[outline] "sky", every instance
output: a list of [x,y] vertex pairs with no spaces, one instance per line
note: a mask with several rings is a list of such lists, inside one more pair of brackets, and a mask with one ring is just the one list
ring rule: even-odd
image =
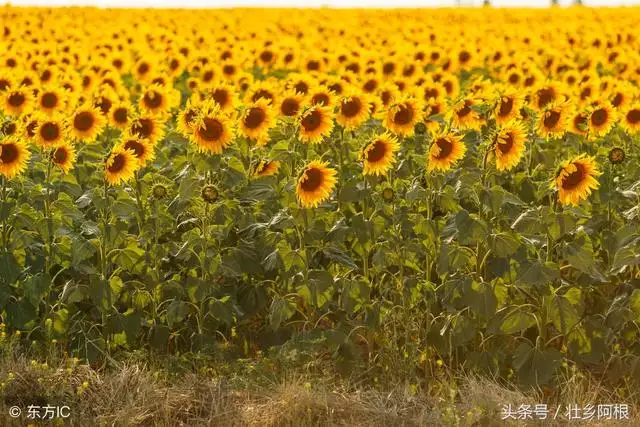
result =
[[[190,8],[215,7],[240,7],[244,6],[253,7],[320,7],[324,6],[335,7],[416,7],[453,6],[457,4],[457,0],[12,0],[7,3],[17,6],[63,6],[86,5],[102,7],[186,7]],[[551,0],[492,0],[493,6],[510,7],[524,6],[543,7],[550,5]],[[584,5],[595,6],[640,5],[640,0],[583,0]],[[483,0],[459,0],[463,5],[481,5]],[[560,0],[560,4],[565,5],[573,4],[573,0]],[[0,5],[6,1],[0,0]]]

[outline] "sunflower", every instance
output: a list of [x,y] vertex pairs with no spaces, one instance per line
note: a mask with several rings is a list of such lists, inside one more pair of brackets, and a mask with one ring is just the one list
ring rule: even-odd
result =
[[252,85],[247,91],[245,95],[245,103],[254,103],[260,101],[261,99],[265,100],[268,104],[274,105],[277,103],[276,92],[275,88],[269,83],[265,81],[261,81],[256,84]]
[[138,82],[144,83],[148,81],[150,76],[154,74],[155,66],[154,62],[143,58],[141,58],[133,67],[132,71],[135,78]]
[[274,125],[274,114],[272,109],[266,99],[258,99],[258,101],[249,104],[243,112],[239,121],[241,132],[248,138],[256,141],[258,145],[263,145],[267,142],[269,129]]
[[609,102],[601,102],[598,106],[594,107],[590,113],[587,122],[588,131],[590,136],[598,137],[606,135],[611,129],[616,119],[616,115],[615,111]]
[[399,150],[399,145],[397,140],[390,132],[386,132],[376,136],[366,145],[362,151],[362,158],[364,163],[363,174],[368,175],[374,174],[377,175],[384,175],[390,169],[394,162],[394,153]]
[[450,169],[454,163],[463,158],[466,151],[466,147],[463,142],[461,136],[450,133],[439,133],[434,136],[428,155],[428,162],[427,171],[430,172],[436,170],[446,171]]
[[133,152],[138,162],[138,167],[141,168],[145,166],[147,162],[151,160],[155,157],[154,148],[152,144],[148,140],[140,139],[126,135],[125,135],[119,145],[122,150],[127,150]]
[[434,119],[434,116],[439,116],[445,113],[445,109],[444,104],[440,101],[433,101],[426,106],[424,114],[423,119],[428,130],[432,133],[436,132],[440,126],[440,122]]
[[409,136],[413,135],[415,125],[420,119],[422,108],[414,98],[404,97],[396,101],[388,108],[384,123],[385,127],[395,133],[402,136]]
[[496,123],[501,124],[506,123],[517,117],[524,103],[524,97],[520,95],[514,90],[505,92],[497,101],[494,111],[494,116]]
[[333,107],[336,101],[334,93],[328,89],[322,86],[316,86],[310,90],[308,94],[309,103],[312,105],[317,105],[327,107]]
[[130,103],[126,101],[119,101],[114,103],[108,113],[108,118],[109,124],[116,128],[121,130],[126,129],[129,123],[132,112],[132,107]]
[[197,100],[195,96],[193,96],[187,100],[186,104],[183,109],[178,112],[176,120],[177,124],[176,125],[177,129],[181,134],[187,138],[189,138],[193,131],[194,119],[197,117],[201,110],[201,102]]
[[530,106],[536,110],[540,111],[544,109],[547,105],[551,104],[560,100],[561,94],[559,85],[553,82],[548,82],[543,84],[536,89],[533,94],[532,101]]
[[88,105],[79,107],[72,115],[69,121],[69,127],[71,134],[75,136],[78,139],[87,143],[94,142],[103,129],[106,121],[97,108]]
[[627,132],[631,134],[635,134],[640,132],[640,104],[636,103],[627,109],[624,113],[621,121],[621,125]]
[[527,133],[525,128],[520,122],[512,121],[496,129],[491,137],[491,141],[493,145],[493,149],[496,160],[496,168],[501,171],[505,170],[509,170],[516,166],[520,161],[524,153],[525,148],[524,141],[525,143]]
[[65,92],[56,87],[51,87],[39,91],[38,96],[37,103],[36,103],[38,110],[48,114],[52,114],[60,111],[65,108]]
[[273,175],[277,174],[280,166],[280,161],[274,160],[268,161],[270,160],[261,160],[256,166],[254,170],[254,175],[260,177],[264,177]]
[[478,112],[473,109],[476,104],[474,100],[470,98],[466,98],[461,100],[455,104],[449,114],[455,127],[459,129],[478,129],[482,123]]
[[175,96],[171,97],[171,91],[157,84],[153,84],[143,91],[139,99],[138,104],[141,111],[145,111],[155,115],[163,115],[170,109],[175,106]]
[[0,124],[0,132],[3,137],[7,137],[11,136],[18,135],[22,132],[21,123],[17,121],[7,120]]
[[11,89],[4,92],[3,100],[3,104],[2,106],[6,114],[15,116],[19,116],[26,112],[30,109],[33,102],[33,98],[32,91],[25,89],[19,88],[17,89]]
[[227,84],[219,83],[206,90],[205,94],[207,98],[212,99],[224,112],[229,113],[235,110],[238,104],[238,99],[237,94],[233,87],[233,86]]
[[335,186],[337,181],[336,177],[337,173],[335,169],[328,167],[328,163],[319,161],[310,161],[305,167],[298,179],[296,191],[297,198],[301,206],[305,208],[314,208],[329,197]]
[[146,139],[150,141],[150,143],[155,144],[163,137],[165,132],[164,127],[164,122],[157,116],[147,113],[132,118],[126,131],[127,131],[129,135],[134,136],[140,139]]
[[138,168],[138,161],[133,151],[123,149],[122,147],[115,147],[105,161],[105,178],[108,184],[113,185],[119,185],[120,183],[128,181],[133,178],[135,173]]
[[75,149],[73,145],[67,142],[63,142],[54,149],[51,154],[51,160],[54,165],[62,170],[65,174],[69,172],[73,167],[76,161],[76,153]]
[[302,112],[299,118],[299,137],[301,141],[313,144],[321,142],[325,136],[330,134],[334,126],[332,111],[329,107],[315,105]]
[[579,110],[572,114],[570,122],[569,130],[573,133],[577,135],[582,136],[586,135],[587,125],[589,117],[589,113]]
[[220,109],[216,104],[210,101],[204,105],[195,114],[192,120],[188,122],[191,129],[190,137],[191,141],[195,143],[199,151],[220,155],[224,149],[230,145],[234,136],[231,126],[231,121]]
[[538,131],[539,135],[547,139],[559,138],[563,136],[567,128],[568,114],[568,104],[566,103],[550,103],[540,114],[538,121]]
[[68,129],[65,122],[60,115],[55,115],[50,117],[43,117],[38,120],[38,125],[35,131],[35,142],[38,146],[46,148],[56,146],[67,137]]
[[396,85],[387,82],[382,86],[378,92],[378,96],[384,108],[388,108],[395,100],[400,98],[400,92]]
[[593,190],[599,188],[599,183],[596,178],[601,174],[598,170],[594,157],[587,156],[583,154],[562,163],[552,183],[552,187],[554,186],[558,189],[560,202],[565,205],[569,204],[577,206],[581,200],[586,200]]
[[281,100],[279,104],[278,113],[281,117],[293,117],[297,116],[299,112],[304,101],[303,95],[297,92],[291,90],[284,93],[280,98]]
[[350,92],[341,97],[338,103],[338,114],[336,118],[337,122],[349,130],[355,129],[366,121],[370,113],[370,104],[366,95],[351,90]]
[[0,141],[0,174],[9,179],[10,179],[22,173],[26,168],[31,155],[30,151],[25,144],[15,137],[7,138]]

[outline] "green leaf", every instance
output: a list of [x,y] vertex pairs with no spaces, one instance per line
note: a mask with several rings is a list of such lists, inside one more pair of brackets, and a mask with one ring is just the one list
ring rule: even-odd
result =
[[524,384],[530,386],[539,386],[544,385],[550,382],[556,369],[560,366],[562,355],[557,349],[551,349],[541,350],[536,347],[531,346],[528,342],[523,342],[516,351],[513,361],[513,365],[517,371],[519,380]]
[[568,334],[580,321],[580,315],[576,306],[571,301],[569,298],[575,300],[575,291],[572,295],[571,293],[568,298],[562,295],[555,295],[544,298],[547,312],[547,316],[552,322],[556,329],[563,334]]
[[49,276],[39,272],[37,275],[30,277],[21,284],[25,297],[34,307],[38,307],[43,298],[47,295],[51,287],[51,280]]
[[273,300],[270,308],[269,315],[270,323],[271,327],[274,331],[278,329],[282,323],[290,319],[295,313],[295,309],[296,307],[294,303],[290,301],[283,298],[278,297]]
[[517,237],[517,236],[511,233],[500,233],[489,236],[489,246],[492,251],[496,256],[501,257],[505,257],[513,254],[517,251],[520,246],[520,242]]
[[173,300],[168,306],[166,315],[168,327],[172,328],[176,327],[180,322],[182,322],[189,313],[190,309],[188,304],[186,302],[178,300]]
[[531,327],[536,324],[536,322],[533,314],[520,308],[515,308],[508,312],[502,319],[500,327],[500,332],[509,335],[519,333]]

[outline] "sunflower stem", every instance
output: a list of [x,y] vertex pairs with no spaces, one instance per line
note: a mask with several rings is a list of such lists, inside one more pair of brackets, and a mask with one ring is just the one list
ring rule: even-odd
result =
[[45,264],[45,273],[48,274],[51,267],[51,263],[53,259],[53,224],[51,216],[51,182],[52,152],[48,150],[44,152],[47,163],[47,166],[45,176],[45,189],[44,212],[47,228],[46,253]]
[[[316,285],[310,286],[309,277],[309,257],[308,252],[309,248],[306,244],[306,242],[303,237],[302,242],[304,246],[305,266],[304,276],[304,280],[305,284],[311,287],[312,301],[314,312],[315,317],[317,318],[318,310],[318,300],[317,289]],[[309,227],[308,212],[308,208],[303,208],[303,212],[304,230],[307,230]],[[300,232],[301,236],[304,234]]]
[[138,228],[140,233],[141,233],[145,223],[146,217],[145,219],[144,206],[142,200],[142,183],[140,179],[139,171],[135,171],[135,180],[136,188],[135,186],[136,196],[136,201],[138,208],[139,212],[138,219]]
[[107,309],[102,308],[101,313],[103,338],[106,346],[108,342],[107,320],[108,312],[111,307],[111,291],[108,276],[108,270],[107,247],[110,236],[109,198],[108,191],[108,184],[106,178],[103,178],[103,193],[104,197],[103,216],[103,232],[101,236],[101,276],[103,287],[103,297],[106,298],[106,303]]
[[157,201],[154,197],[152,204],[152,206],[154,221],[153,225],[154,229],[154,250],[155,254],[154,259],[154,274],[156,274],[159,282],[160,278],[159,249],[159,243],[158,228],[158,212]]
[[[364,178],[364,189],[363,212],[363,219],[366,221],[364,226],[368,227],[368,196],[369,198],[368,189],[368,180],[366,176]],[[363,245],[363,273],[366,280],[369,281],[369,271],[368,258],[369,256],[367,246],[366,246],[368,242]]]
[[[8,252],[8,234],[7,215],[3,213],[2,222],[2,246],[3,252]],[[0,207],[3,212],[7,203],[8,194],[7,193],[7,179],[4,175],[1,177],[2,183],[0,189],[0,200],[1,204]]]
[[207,259],[208,243],[207,239],[208,223],[209,208],[209,204],[210,203],[206,202],[202,219],[201,240],[202,247],[201,262],[202,279],[206,281],[208,277],[207,266]]

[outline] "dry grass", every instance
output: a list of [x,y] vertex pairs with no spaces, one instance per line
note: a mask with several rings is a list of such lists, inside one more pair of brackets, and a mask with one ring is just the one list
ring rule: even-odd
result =
[[[269,375],[267,381],[253,382],[245,377],[232,378],[190,373],[171,377],[163,370],[132,362],[99,372],[83,365],[70,366],[68,361],[60,361],[57,366],[43,366],[19,357],[5,357],[0,368],[0,380],[5,381],[0,404],[0,426],[25,425],[28,419],[14,420],[7,415],[10,406],[18,406],[24,410],[30,404],[70,405],[73,417],[61,424],[79,426],[314,426],[318,425],[355,426],[482,426],[505,425],[502,419],[502,405],[509,403],[517,407],[521,403],[534,404],[543,402],[542,392],[525,393],[483,377],[468,375],[451,376],[437,380],[433,389],[427,392],[410,386],[397,386],[389,390],[355,387],[344,380],[290,371],[279,376]],[[557,399],[558,403],[624,403],[624,399],[588,381],[581,381],[576,377],[567,382]],[[567,425],[565,419],[543,425]],[[603,422],[588,425],[617,425]],[[637,406],[631,408],[632,417]]]

